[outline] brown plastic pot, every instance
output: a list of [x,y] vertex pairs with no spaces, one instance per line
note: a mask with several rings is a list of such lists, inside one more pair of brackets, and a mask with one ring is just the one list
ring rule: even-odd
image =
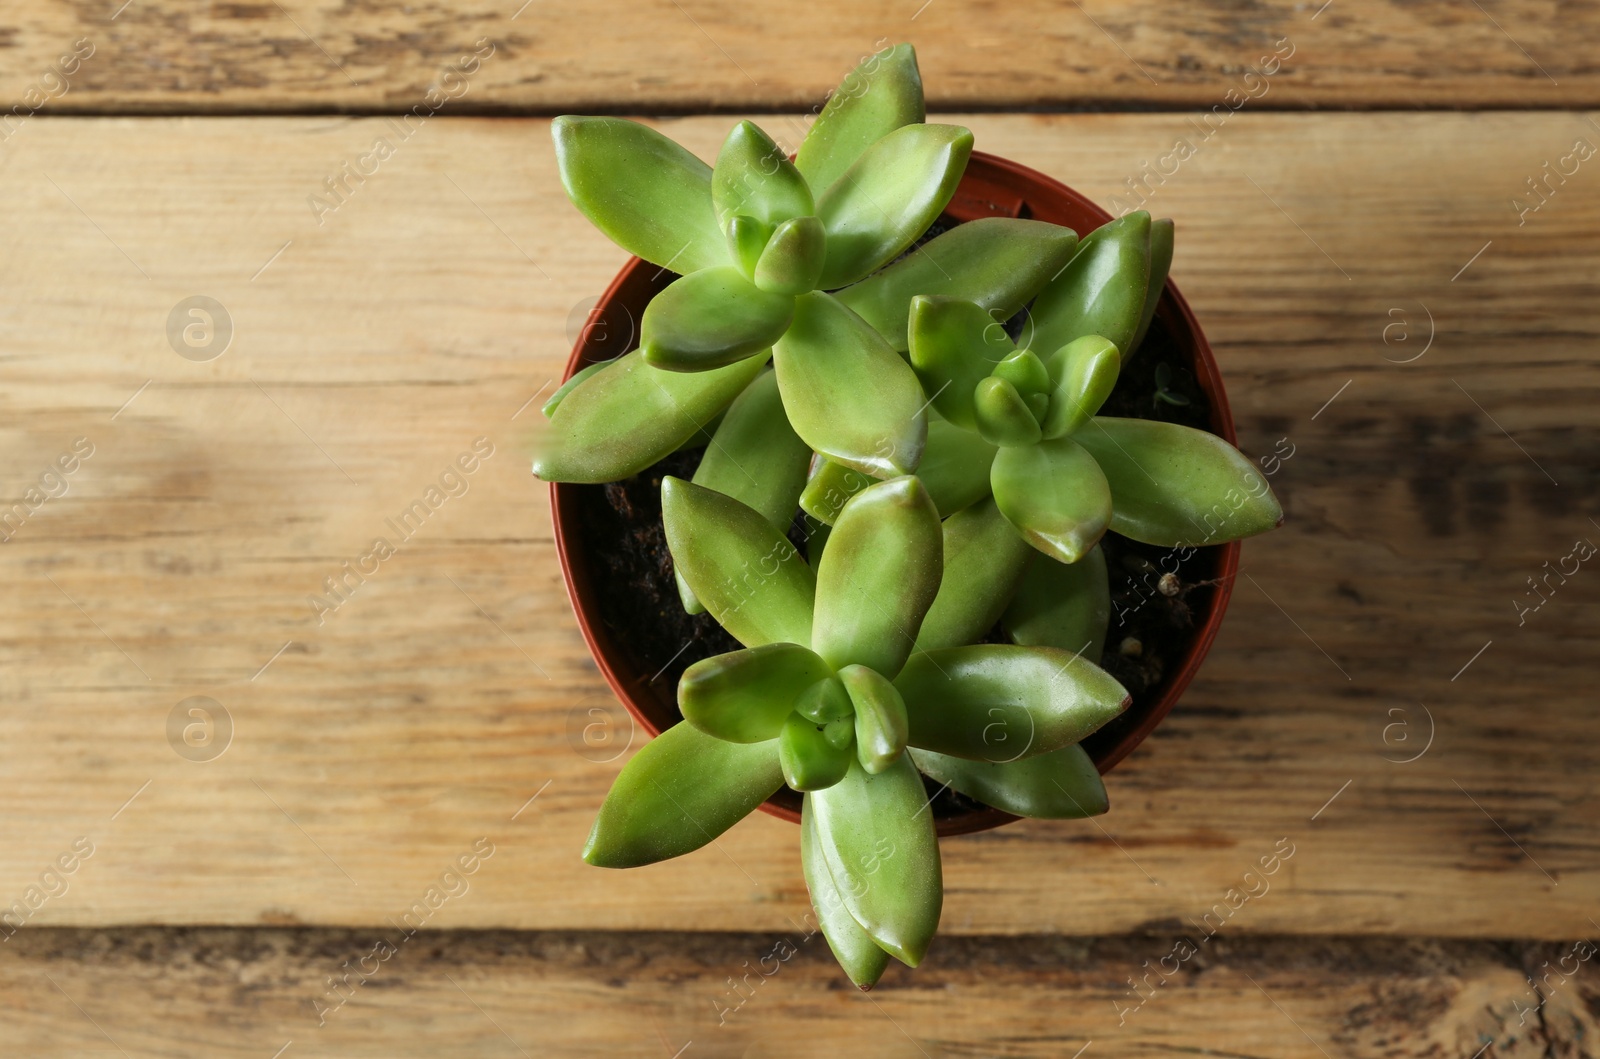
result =
[[[551,483],[551,501],[555,543],[578,624],[601,673],[639,725],[652,736],[680,721],[674,689],[656,687],[609,635],[593,602],[587,547],[580,528],[576,490],[589,487]],[[974,152],[946,214],[963,222],[991,216],[1025,217],[1064,225],[1084,234],[1113,218],[1086,197],[1049,177],[1001,157]],[[1240,545],[1236,541],[1210,549],[1216,557],[1215,587],[1198,617],[1196,632],[1154,704],[1136,707],[1084,743],[1102,775],[1138,746],[1171,710],[1201,666],[1223,619],[1238,564]],[[650,300],[677,276],[635,257],[623,267],[597,303],[570,356],[564,379],[586,366],[631,350],[637,343],[637,323]],[[1210,402],[1212,432],[1235,444],[1234,425],[1218,369],[1200,326],[1174,283],[1167,282],[1152,328],[1164,328],[1176,347],[1188,353],[1197,382]],[[997,809],[988,808],[938,820],[939,835],[956,835],[989,829],[1018,819]],[[761,807],[769,813],[798,823],[800,797],[784,787]]]

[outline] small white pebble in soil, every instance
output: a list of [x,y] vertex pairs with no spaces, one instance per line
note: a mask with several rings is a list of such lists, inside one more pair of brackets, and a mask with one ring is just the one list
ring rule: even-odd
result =
[[1127,657],[1138,657],[1142,655],[1143,647],[1142,643],[1139,639],[1130,636],[1123,639],[1120,644],[1118,649],[1120,654]]
[[1162,595],[1168,597],[1175,597],[1181,592],[1181,584],[1175,573],[1167,572],[1162,575],[1158,582],[1157,588]]

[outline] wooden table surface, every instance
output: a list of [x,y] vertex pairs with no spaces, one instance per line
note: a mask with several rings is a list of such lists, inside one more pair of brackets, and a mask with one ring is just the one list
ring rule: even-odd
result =
[[[0,906],[21,902],[25,927],[0,926],[0,1055],[439,1055],[1017,1055],[1600,1055],[1600,982],[1580,941],[1600,933],[1594,622],[1600,574],[1543,577],[1600,530],[1594,435],[1600,300],[1600,79],[1590,62],[1600,23],[1583,5],[1227,4],[933,2],[891,13],[831,2],[785,12],[708,0],[624,5],[192,5],[136,0],[128,5],[41,4],[0,16],[0,98],[20,101],[0,127],[0,188],[9,207],[0,273],[0,515],[17,509],[0,545]],[[925,966],[858,995],[798,925],[807,908],[793,825],[757,815],[699,854],[632,873],[586,868],[577,855],[607,785],[641,739],[595,672],[562,592],[545,491],[528,473],[538,411],[593,300],[625,258],[566,203],[554,167],[547,116],[574,109],[645,115],[706,159],[739,114],[793,143],[830,84],[881,38],[917,44],[933,110],[973,128],[979,147],[1055,175],[1110,208],[1139,204],[1128,187],[1185,137],[1198,148],[1141,203],[1179,225],[1173,273],[1215,347],[1246,453],[1294,452],[1271,477],[1289,521],[1246,547],[1233,605],[1206,666],[1168,721],[1107,779],[1113,811],[1093,822],[1030,822],[945,842],[944,926]],[[336,610],[311,600],[474,445],[479,467]],[[383,970],[332,1014],[326,990],[474,848],[481,866]],[[1132,987],[1275,846],[1293,855],[1193,961],[1142,1004]],[[232,333],[210,361],[173,336],[193,298],[213,298]],[[743,998],[734,985],[779,944],[796,954]],[[381,138],[396,148],[375,174],[328,191]],[[180,738],[191,708],[206,710],[218,741],[197,752]],[[1195,125],[1232,90],[1255,94],[1206,137]],[[424,120],[413,112],[433,82],[455,95]],[[1293,51],[1269,77],[1251,67]]]

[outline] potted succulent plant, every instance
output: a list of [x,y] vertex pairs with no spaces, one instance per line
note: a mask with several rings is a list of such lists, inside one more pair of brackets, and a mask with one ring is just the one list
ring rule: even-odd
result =
[[[1262,474],[1236,449],[1216,368],[1185,304],[1166,284],[1174,227],[1140,212],[1114,221],[1048,178],[973,152],[969,130],[926,122],[913,50],[904,44],[867,59],[832,97],[792,158],[750,121],[738,124],[711,167],[648,127],[615,118],[558,118],[553,129],[564,186],[576,206],[635,259],[611,285],[545,413],[550,421],[533,469],[551,483],[557,542],[581,627],[608,681],[655,738],[627,763],[600,811],[583,856],[594,865],[631,868],[700,848],[760,806],[798,820],[806,879],[824,936],[853,982],[870,987],[893,957],[915,967],[937,928],[942,895],[937,837],[1024,817],[1073,818],[1107,811],[1103,771],[1159,721],[1204,655],[1226,602],[1237,540],[1276,526],[1282,513]],[[1103,656],[1109,633],[1137,628],[1141,609],[1191,622],[1168,657],[1148,657],[1134,635]]]

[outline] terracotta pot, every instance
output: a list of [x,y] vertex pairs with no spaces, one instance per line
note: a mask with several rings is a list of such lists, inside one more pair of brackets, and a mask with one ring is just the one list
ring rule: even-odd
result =
[[[597,487],[552,483],[551,500],[555,543],[578,623],[601,674],[638,723],[652,736],[680,720],[673,688],[657,688],[610,636],[598,617],[578,515],[577,490]],[[1047,176],[1002,158],[975,151],[946,214],[962,222],[990,216],[1025,217],[1064,225],[1084,234],[1113,218],[1086,197]],[[1195,634],[1152,705],[1135,706],[1115,723],[1084,742],[1102,775],[1128,755],[1166,717],[1201,665],[1221,624],[1237,569],[1240,546],[1235,542],[1209,549],[1216,557],[1215,586],[1206,605],[1197,609]],[[650,299],[677,276],[634,257],[619,272],[596,306],[568,361],[565,378],[587,365],[619,355],[637,345],[637,323]],[[1196,380],[1211,404],[1211,431],[1234,444],[1236,434],[1220,375],[1205,338],[1186,301],[1169,280],[1151,329],[1163,328],[1177,348],[1187,352]],[[955,835],[993,828],[1018,818],[992,807],[938,820],[940,835]],[[798,823],[799,796],[785,787],[761,807],[769,813]]]

